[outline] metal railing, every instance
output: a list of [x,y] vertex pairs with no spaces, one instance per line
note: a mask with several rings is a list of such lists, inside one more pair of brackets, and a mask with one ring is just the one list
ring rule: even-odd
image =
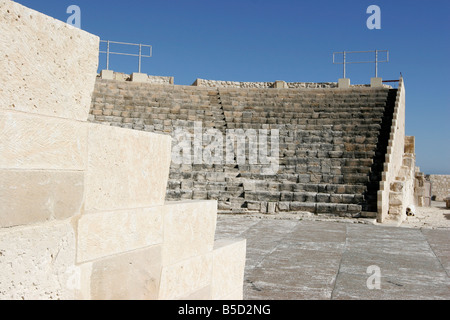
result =
[[[100,40],[101,43],[106,43],[107,47],[106,51],[100,51],[98,52],[106,54],[106,70],[109,70],[110,54],[118,55],[131,56],[138,57],[138,72],[141,73],[142,58],[151,58],[152,56],[152,47],[153,46],[149,45],[130,43],[120,42],[105,40]],[[119,52],[114,52],[110,50],[111,44],[115,44],[133,46],[137,46],[139,50],[140,51],[136,54]],[[143,54],[142,48],[149,48],[149,54]]]
[[[346,65],[349,64],[370,63],[375,63],[375,77],[378,77],[378,64],[381,63],[389,62],[389,51],[387,50],[375,50],[373,51],[352,51],[334,52],[333,55],[333,64],[343,64],[343,78],[346,78]],[[375,60],[373,61],[347,61],[347,54],[352,54],[354,53],[374,53],[375,55]],[[335,58],[337,54],[342,54],[343,56],[343,62],[336,62]],[[379,56],[379,53],[383,53],[385,52],[386,54],[386,59],[384,60],[378,60]]]

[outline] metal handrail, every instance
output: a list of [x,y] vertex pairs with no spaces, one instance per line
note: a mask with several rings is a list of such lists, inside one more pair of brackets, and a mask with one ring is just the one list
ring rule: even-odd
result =
[[[106,63],[106,70],[109,70],[109,66],[110,54],[129,56],[139,57],[138,68],[138,72],[141,73],[141,67],[142,61],[141,63],[142,58],[151,58],[152,56],[152,46],[150,45],[138,44],[133,43],[119,42],[107,40],[100,40],[100,42],[107,43],[107,51],[98,51],[101,53],[105,53],[106,55],[107,62]],[[134,46],[138,46],[139,48],[139,53],[137,54],[124,53],[118,52],[114,52],[110,51],[110,44],[116,44]],[[147,48],[151,49],[149,55],[146,55],[142,54],[142,48]]]
[[[346,78],[346,64],[351,64],[370,63],[375,63],[375,77],[378,77],[378,63],[390,62],[389,61],[389,51],[387,50],[374,50],[372,51],[352,51],[334,52],[333,55],[333,64],[343,64],[343,77]],[[352,53],[375,53],[375,61],[360,61],[350,62],[346,61],[346,58],[347,54],[351,54]],[[387,57],[386,60],[378,60],[378,54],[383,52],[386,52]],[[342,54],[343,56],[343,62],[336,62],[335,59],[336,54]]]

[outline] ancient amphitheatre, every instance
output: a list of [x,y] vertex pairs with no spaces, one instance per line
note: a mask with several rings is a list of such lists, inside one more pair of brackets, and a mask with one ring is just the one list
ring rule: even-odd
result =
[[[394,86],[383,84],[381,78],[371,78],[369,84],[352,85],[345,79],[327,83],[284,82],[239,82],[196,79],[191,86],[175,85],[173,78],[134,73],[126,75],[108,70],[98,72],[99,38],[14,2],[0,0],[1,55],[0,70],[3,75],[0,91],[1,172],[0,187],[0,299],[140,299],[159,300],[318,299],[449,299],[450,293],[448,242],[449,209],[443,206],[449,182],[446,176],[425,176],[415,164],[415,138],[405,135],[407,80],[400,77]],[[381,289],[368,289],[366,271],[369,266],[379,266],[382,273]]]

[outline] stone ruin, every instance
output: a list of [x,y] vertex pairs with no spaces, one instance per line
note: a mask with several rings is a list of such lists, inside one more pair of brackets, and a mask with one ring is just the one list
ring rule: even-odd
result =
[[[235,214],[262,213],[266,214],[289,213],[306,213],[320,215],[375,218],[381,223],[389,221],[400,223],[405,219],[407,209],[418,203],[414,194],[415,168],[414,137],[405,137],[405,86],[402,78],[397,89],[384,85],[354,85],[341,89],[337,83],[286,83],[282,81],[255,83],[203,80],[198,78],[192,86],[153,83],[145,78],[144,82],[128,81],[100,76],[96,80],[89,121],[137,130],[162,133],[172,135],[172,148],[180,153],[173,153],[166,198],[173,200],[203,199],[217,200],[219,212]],[[262,149],[265,157],[260,157]],[[274,132],[278,137],[272,139]]]
[[242,299],[246,240],[214,240],[217,212],[236,214],[260,213],[271,214],[284,213],[376,218],[379,223],[401,223],[412,206],[428,205],[431,197],[428,181],[415,166],[414,137],[405,137],[405,84],[402,77],[396,89],[381,84],[381,78],[369,85],[339,86],[346,81],[315,84],[282,82],[250,83],[197,79],[192,86],[174,85],[174,78],[134,74],[130,76],[105,71],[97,77],[99,38],[8,0],[0,0],[0,75],[0,131],[3,138],[0,143],[0,299]]

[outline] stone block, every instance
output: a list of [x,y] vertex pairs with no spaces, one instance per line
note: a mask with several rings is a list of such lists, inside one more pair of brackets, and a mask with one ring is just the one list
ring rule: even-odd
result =
[[249,181],[244,181],[243,183],[244,191],[254,191],[252,192],[256,191],[256,188],[255,181],[247,180]]
[[15,169],[35,169],[68,170],[84,170],[86,165],[86,161],[87,125],[79,122],[33,115],[15,112],[4,112],[0,111],[0,136],[5,137],[0,143],[0,168]]
[[213,258],[212,283],[212,299],[215,300],[227,297],[228,296],[239,290],[242,291],[243,289],[244,273],[246,257],[246,240],[217,240],[214,247]]
[[342,89],[346,89],[350,88],[350,79],[348,78],[340,78],[338,81],[338,88]]
[[321,202],[325,203],[330,202],[330,194],[328,194],[318,193],[317,196],[317,202]]
[[348,212],[351,213],[357,213],[361,212],[362,208],[362,206],[360,205],[353,204],[349,204],[348,207]]
[[311,179],[311,175],[309,174],[300,174],[299,173],[298,178],[299,183],[309,183]]
[[294,193],[292,192],[283,192],[285,191],[281,192],[280,196],[280,200],[283,201],[287,202],[295,200],[294,199]]
[[316,211],[316,204],[314,203],[296,202],[291,202],[290,205],[290,210],[293,211],[304,212],[308,212],[315,213]]
[[92,260],[111,255],[159,244],[163,243],[163,221],[164,207],[159,207],[131,209],[106,212],[100,212],[93,214],[86,214],[80,217],[77,228],[78,235],[77,242],[77,257],[78,263]]
[[260,202],[254,201],[247,201],[247,209],[251,211],[259,211],[261,207],[261,206]]
[[181,300],[194,300],[192,301],[199,300],[211,300],[211,285],[208,285],[198,290],[183,297],[179,298]]
[[158,300],[161,272],[161,245],[151,247],[110,257],[92,263],[91,280],[91,300]]
[[275,88],[287,88],[287,83],[285,81],[281,81],[277,80],[276,82],[275,80],[274,87]]
[[115,78],[114,71],[110,70],[102,70],[100,74],[101,79],[106,80],[114,80]]
[[173,264],[179,261],[204,254],[211,251],[214,245],[214,239],[217,217],[217,201],[184,201],[180,202],[168,202],[163,206],[164,218],[164,240],[163,253],[162,257],[164,266]]
[[401,181],[395,181],[390,184],[390,190],[396,192],[402,192],[405,183]]
[[86,121],[88,117],[92,92],[96,80],[98,61],[99,38],[93,35],[55,19],[23,6],[13,1],[0,1],[0,32],[2,36],[0,42],[1,53],[0,70],[2,81],[0,92],[0,109],[21,111],[36,114]]
[[289,211],[290,208],[289,203],[290,202],[279,202],[278,205],[278,210],[281,212],[285,212]]
[[317,203],[316,206],[316,213],[326,214],[329,213],[333,213],[333,210],[336,205],[337,204],[321,203]]
[[231,301],[244,300],[243,291],[244,290],[238,289],[230,294],[221,298],[217,298],[217,300],[227,301]]
[[84,173],[80,171],[54,171],[0,170],[0,227],[9,227],[21,225],[25,225],[57,219],[58,220],[69,218],[80,213],[83,201],[84,189]]
[[348,205],[346,204],[333,204],[332,208],[330,213],[338,214],[338,215],[346,213],[348,210]]
[[142,83],[143,82],[148,82],[149,79],[147,74],[139,73],[132,73],[131,76],[131,81],[134,82]]
[[274,214],[276,211],[277,203],[275,202],[268,202],[268,206],[267,213],[270,214]]
[[75,265],[75,233],[69,222],[58,222],[41,225],[13,228],[6,228],[0,229],[0,300],[63,300],[76,298],[79,280],[73,281],[79,274]]
[[401,206],[403,203],[403,193],[401,192],[390,192],[389,195],[389,204],[392,206]]
[[171,158],[170,150],[171,146],[171,140],[170,136],[95,124],[89,124],[88,155],[88,166],[86,176],[86,202],[85,207],[86,211],[95,211],[157,206],[164,204],[167,183]]
[[381,88],[383,87],[382,78],[378,77],[373,77],[375,78],[371,78],[370,82],[370,86],[373,88]]
[[203,255],[190,258],[171,265],[163,266],[161,273],[159,300],[169,300],[182,299],[197,292],[202,288],[210,284],[212,279],[213,261],[213,252],[208,253]]

